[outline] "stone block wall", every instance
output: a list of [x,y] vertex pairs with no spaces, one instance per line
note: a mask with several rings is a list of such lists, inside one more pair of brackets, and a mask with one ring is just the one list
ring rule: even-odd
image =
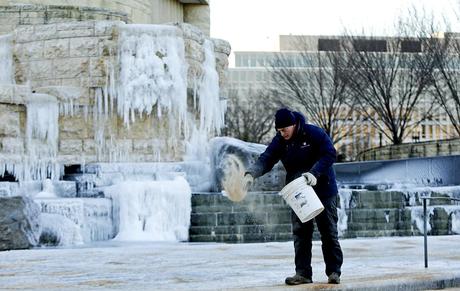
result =
[[0,0],[0,35],[8,33],[14,30],[18,25],[28,25],[43,24],[74,21],[97,20],[119,20],[128,23],[142,23],[146,24],[159,23],[186,22],[192,24],[201,29],[209,38],[210,15],[208,1],[199,0],[195,1],[163,0],[128,0],[124,1],[118,0],[111,1],[99,0],[82,0],[77,2],[66,0],[42,0],[14,1]]
[[64,2],[62,6],[56,5],[56,1],[52,1],[49,6],[29,4],[24,6],[23,1],[19,1],[21,5],[11,5],[13,1],[8,1],[8,3],[2,3],[6,1],[0,1],[0,35],[13,32],[18,26],[60,23],[76,21],[95,20],[107,20],[128,22],[128,16],[126,13],[109,10],[95,6],[89,5],[86,7],[72,6]]
[[194,242],[229,242],[240,243],[253,242],[286,241],[292,239],[292,231],[290,215],[291,211],[282,198],[274,192],[252,192],[242,201],[236,204],[220,194],[192,194],[192,205],[191,224],[189,232],[189,241]]
[[40,87],[54,86],[79,87],[78,96],[71,96],[78,99],[79,104],[90,104],[88,99],[92,90],[106,85],[107,73],[106,67],[109,62],[113,62],[117,44],[116,25],[123,22],[105,21],[82,21],[78,22],[60,23],[22,26],[17,28],[14,33],[15,44],[14,49],[15,67],[16,71],[15,78],[17,84],[30,83],[32,91],[39,93],[49,93],[62,94],[58,98],[62,100],[66,97],[59,91],[51,92]]

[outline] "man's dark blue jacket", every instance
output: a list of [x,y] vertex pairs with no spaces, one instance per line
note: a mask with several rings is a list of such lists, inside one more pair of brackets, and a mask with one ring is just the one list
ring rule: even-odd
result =
[[299,177],[306,172],[312,173],[317,179],[317,185],[313,187],[319,198],[322,199],[333,196],[337,194],[337,188],[335,174],[334,170],[332,166],[336,159],[336,151],[330,138],[323,129],[316,126],[305,123],[305,119],[303,115],[297,112],[293,112],[297,121],[297,128],[292,138],[288,140],[284,139],[279,132],[275,136],[265,151],[259,157],[255,164],[250,167],[249,172],[256,178],[261,176],[270,171],[277,162],[281,160],[287,172],[286,179],[286,184]]

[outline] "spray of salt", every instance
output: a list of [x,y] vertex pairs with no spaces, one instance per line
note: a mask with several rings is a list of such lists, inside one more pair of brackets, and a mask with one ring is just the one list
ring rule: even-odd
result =
[[222,184],[224,190],[224,194],[231,200],[235,202],[238,202],[244,199],[247,194],[250,184],[248,180],[244,176],[246,169],[243,163],[237,156],[233,155],[228,155],[226,161],[224,168],[224,178]]

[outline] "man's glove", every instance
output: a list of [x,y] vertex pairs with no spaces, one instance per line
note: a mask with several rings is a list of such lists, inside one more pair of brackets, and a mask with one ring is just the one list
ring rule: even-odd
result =
[[305,172],[307,173],[303,173],[302,175],[306,180],[307,185],[314,186],[317,184],[317,178],[312,174],[309,172]]
[[243,182],[246,189],[249,189],[252,185],[254,181],[254,178],[251,173],[247,172],[246,172],[243,178]]

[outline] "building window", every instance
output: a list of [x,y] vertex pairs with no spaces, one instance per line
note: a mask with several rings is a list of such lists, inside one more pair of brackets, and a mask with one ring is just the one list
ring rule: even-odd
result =
[[318,50],[321,51],[339,51],[340,49],[340,43],[338,39],[318,39]]
[[416,40],[403,40],[401,44],[401,52],[421,52],[421,42]]
[[354,40],[354,46],[357,51],[381,52],[386,52],[387,50],[387,41],[385,40],[375,40],[361,39],[357,39],[359,40]]

